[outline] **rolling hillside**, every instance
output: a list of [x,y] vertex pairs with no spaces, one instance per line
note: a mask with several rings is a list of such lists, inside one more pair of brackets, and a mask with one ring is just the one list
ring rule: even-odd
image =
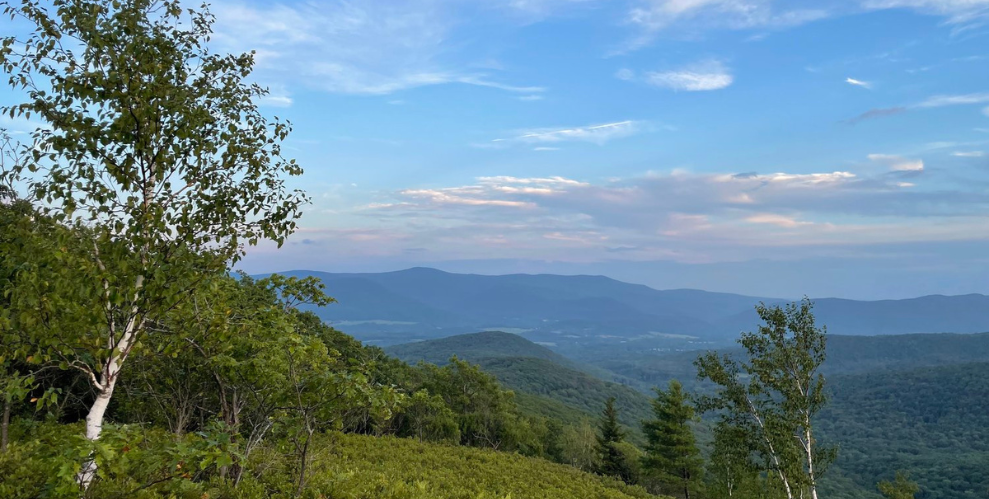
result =
[[[410,363],[422,361],[443,365],[453,355],[481,366],[483,370],[496,376],[503,385],[517,392],[558,402],[588,418],[596,418],[608,397],[615,396],[622,423],[637,432],[642,419],[650,417],[650,401],[646,395],[630,387],[602,380],[591,373],[599,372],[601,376],[610,376],[604,370],[585,370],[571,360],[516,335],[500,332],[483,332],[409,344],[386,347],[386,352]],[[546,416],[552,415],[567,420],[573,420],[574,414],[562,415],[560,406],[546,403],[530,397],[520,397],[520,405]]]

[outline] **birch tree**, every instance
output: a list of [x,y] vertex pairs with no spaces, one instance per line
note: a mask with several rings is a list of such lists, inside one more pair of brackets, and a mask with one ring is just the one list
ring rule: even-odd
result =
[[[246,81],[254,66],[253,55],[212,54],[207,48],[214,20],[207,10],[183,10],[176,0],[54,0],[46,4],[28,0],[15,3],[0,0],[5,16],[25,20],[33,29],[26,37],[4,36],[0,45],[0,64],[13,91],[27,97],[21,104],[0,108],[2,113],[43,123],[24,147],[28,158],[6,172],[26,186],[27,196],[62,224],[75,227],[74,237],[82,237],[73,282],[85,300],[53,335],[36,338],[32,357],[82,371],[97,394],[86,418],[85,437],[91,441],[99,439],[105,414],[127,358],[163,313],[189,297],[205,274],[222,271],[243,255],[244,248],[266,238],[280,244],[295,227],[305,195],[285,187],[285,177],[303,173],[298,164],[281,156],[281,144],[291,130],[289,124],[264,117],[254,104],[267,90]],[[97,473],[94,460],[82,464],[78,478],[85,489]]]
[[755,308],[764,324],[754,333],[743,333],[739,342],[745,350],[745,358],[742,362],[710,352],[698,359],[699,377],[711,380],[718,386],[717,396],[705,398],[701,405],[708,410],[722,410],[723,423],[745,434],[766,463],[766,470],[788,499],[808,497],[818,499],[817,486],[820,477],[835,456],[835,450],[819,445],[814,432],[813,418],[826,403],[825,378],[817,371],[825,359],[826,329],[815,326],[811,302],[806,298],[799,303],[770,307],[761,304]]

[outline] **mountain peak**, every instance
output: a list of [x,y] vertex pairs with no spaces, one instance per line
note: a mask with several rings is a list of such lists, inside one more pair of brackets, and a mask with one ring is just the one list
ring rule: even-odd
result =
[[388,272],[383,273],[386,274],[409,274],[413,275],[417,274],[420,275],[446,275],[451,273],[430,267],[410,267],[412,268]]

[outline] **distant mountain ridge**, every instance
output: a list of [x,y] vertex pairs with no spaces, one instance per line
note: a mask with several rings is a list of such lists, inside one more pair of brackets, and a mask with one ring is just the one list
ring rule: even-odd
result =
[[[722,341],[736,337],[740,331],[750,330],[759,322],[753,308],[760,301],[774,305],[788,300],[684,289],[658,290],[642,285],[626,283],[602,276],[577,276],[517,274],[495,276],[449,273],[429,268],[414,268],[395,272],[342,274],[302,270],[288,271],[285,275],[319,277],[326,285],[326,291],[339,302],[315,311],[326,321],[341,324],[345,330],[365,340],[369,334],[385,334],[384,344],[432,338],[489,329],[512,330],[543,342],[555,338],[633,338],[648,335]],[[831,333],[846,335],[863,335],[949,332],[966,333],[989,331],[989,297],[982,295],[945,296],[935,295],[903,300],[859,301],[834,298],[815,299],[815,313],[820,323],[827,324]]]

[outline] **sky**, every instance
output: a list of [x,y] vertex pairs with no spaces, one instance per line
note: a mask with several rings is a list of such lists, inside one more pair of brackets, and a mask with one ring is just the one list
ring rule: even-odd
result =
[[[284,151],[303,165],[306,174],[291,182],[313,196],[298,230],[281,249],[267,243],[251,249],[240,267],[250,272],[307,269],[329,271],[386,271],[418,266],[490,274],[530,272],[601,274],[662,289],[693,288],[769,296],[834,296],[873,299],[989,291],[989,0],[556,0],[248,1],[216,0],[211,7],[218,20],[211,47],[227,52],[256,50],[255,80],[272,90],[260,103],[265,113],[292,121],[294,128]],[[16,130],[20,123],[0,120],[0,126]]]

